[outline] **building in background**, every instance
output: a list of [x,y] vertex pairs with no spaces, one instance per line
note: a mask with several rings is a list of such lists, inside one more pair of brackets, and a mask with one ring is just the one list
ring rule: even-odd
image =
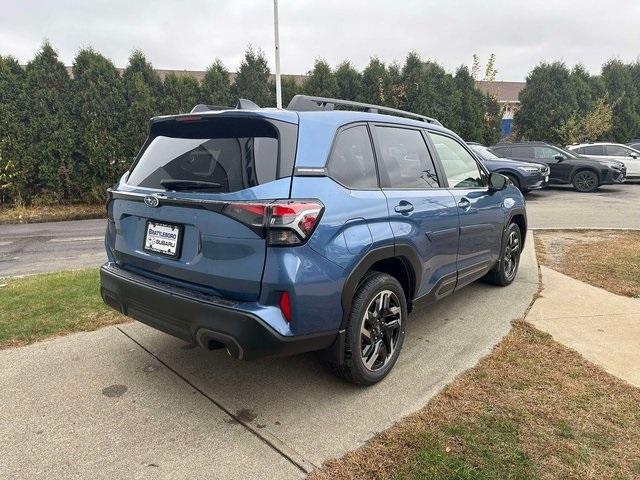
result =
[[476,87],[484,93],[492,95],[498,102],[502,108],[501,137],[509,136],[512,132],[514,114],[520,108],[519,94],[525,86],[525,82],[488,81],[487,81],[476,81]]

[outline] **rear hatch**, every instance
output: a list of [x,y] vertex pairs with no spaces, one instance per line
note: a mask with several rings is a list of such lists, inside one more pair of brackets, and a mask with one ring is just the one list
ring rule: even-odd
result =
[[262,222],[267,217],[264,205],[270,201],[289,198],[297,137],[297,117],[266,113],[229,111],[225,112],[159,118],[152,121],[149,137],[129,172],[110,193],[107,247],[110,258],[123,268],[177,285],[232,299],[250,301],[258,298],[266,253],[266,243]]

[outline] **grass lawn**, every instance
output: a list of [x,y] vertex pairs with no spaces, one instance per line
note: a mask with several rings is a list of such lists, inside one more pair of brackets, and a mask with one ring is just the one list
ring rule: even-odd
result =
[[99,293],[99,269],[86,269],[31,276],[15,279],[0,279],[0,348],[27,344],[42,339],[76,331],[93,330],[104,326],[124,322],[126,318],[104,305]]
[[420,411],[407,417],[360,448],[339,459],[330,461],[312,475],[311,479],[454,479],[458,480],[505,479],[640,479],[640,390],[606,373],[571,350],[560,345],[525,322],[517,321],[511,333],[478,365],[464,374]]
[[640,297],[640,231],[595,230],[593,231],[536,231],[534,235],[538,259],[541,264],[584,282],[607,290],[617,294],[633,297]]
[[65,205],[43,206],[34,206],[26,207],[22,206],[4,207],[0,207],[0,224],[33,223],[68,220],[76,220],[98,218],[106,218],[106,209],[104,204],[77,204]]

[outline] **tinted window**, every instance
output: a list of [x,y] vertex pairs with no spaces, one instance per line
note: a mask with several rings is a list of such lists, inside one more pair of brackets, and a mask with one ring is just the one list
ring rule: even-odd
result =
[[339,133],[334,145],[329,164],[330,175],[338,182],[350,188],[356,189],[361,188],[377,188],[378,184],[372,148],[367,128],[361,125],[350,128]]
[[552,148],[548,147],[543,147],[536,146],[534,149],[534,154],[536,159],[555,159],[553,158],[561,153]]
[[513,146],[511,151],[511,155],[515,157],[528,158],[534,158],[534,151],[533,147],[529,146]]
[[174,121],[168,121],[152,126],[151,135],[144,150],[135,164],[127,180],[127,184],[153,188],[164,188],[160,182],[174,180],[217,184],[201,190],[215,193],[234,192],[272,181],[283,176],[291,175],[293,164],[290,158],[296,153],[285,145],[280,145],[278,130],[266,121],[230,120],[219,119],[185,123]]
[[631,152],[631,151],[621,146],[612,145],[608,145],[604,147],[605,149],[606,155],[611,156],[628,156]]
[[376,127],[376,135],[378,140],[381,156],[381,163],[389,180],[385,182],[385,186],[395,188],[410,188],[439,187],[438,180],[433,161],[429,153],[424,140],[420,131],[408,129],[388,127]]
[[489,150],[495,153],[495,154],[503,158],[509,157],[511,154],[511,147],[493,147]]
[[604,149],[602,145],[595,145],[591,146],[587,146],[582,148],[580,153],[586,155],[590,155],[599,156],[604,155]]
[[467,188],[482,187],[486,186],[486,176],[480,168],[475,160],[463,146],[452,138],[441,135],[429,133],[434,143],[444,169],[450,187],[455,188]]

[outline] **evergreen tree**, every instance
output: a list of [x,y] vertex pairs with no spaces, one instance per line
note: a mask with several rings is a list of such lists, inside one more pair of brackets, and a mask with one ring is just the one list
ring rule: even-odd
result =
[[129,160],[122,145],[121,120],[125,115],[126,106],[122,82],[119,72],[109,59],[90,49],[83,49],[77,54],[72,68],[73,76],[71,83],[72,96],[70,106],[76,141],[76,146],[73,157],[74,166],[78,179],[83,188],[77,192],[77,198],[90,201],[103,201],[106,188],[114,183],[117,179],[129,167]]
[[[301,92],[301,88],[296,82],[295,78],[292,76],[281,76],[282,102],[283,106],[285,109],[293,97]],[[275,91],[275,84],[272,88],[273,91]]]
[[455,103],[454,122],[451,127],[466,141],[473,141],[482,142],[484,135],[484,118],[485,112],[484,101],[482,93],[476,89],[474,80],[466,66],[462,66],[458,68],[454,77],[454,85],[456,101]]
[[22,160],[27,132],[25,127],[24,94],[24,80],[25,72],[14,58],[0,56],[0,204],[13,201],[22,202],[21,194],[28,176],[20,171],[23,167]]
[[308,72],[308,76],[303,85],[302,89],[305,94],[317,96],[335,98],[337,91],[337,86],[336,79],[330,67],[326,61],[321,59],[317,59],[314,64],[313,70]]
[[122,76],[127,108],[125,118],[121,120],[125,142],[124,146],[126,154],[130,159],[134,157],[147,137],[150,118],[159,114],[161,110],[159,103],[162,93],[162,81],[141,51],[134,51],[129,58],[129,63]]
[[345,61],[339,65],[334,74],[336,82],[336,94],[338,98],[346,100],[356,100],[361,90],[361,85],[362,81],[360,73],[356,70],[352,66],[348,61]]
[[604,84],[610,100],[613,105],[613,126],[611,134],[612,140],[619,142],[626,142],[640,133],[640,95],[637,89],[640,85],[634,81],[634,77],[632,74],[632,66],[623,64],[620,60],[611,60],[604,65],[602,69],[602,76]]
[[172,72],[167,75],[163,81],[163,92],[161,104],[161,114],[172,114],[187,113],[191,111],[195,105],[202,103],[202,96],[199,83],[195,78],[187,75],[179,75]]
[[231,86],[229,76],[227,70],[220,60],[216,59],[208,68],[203,79],[201,87],[202,93],[202,98],[201,102],[212,105],[223,106],[231,106],[233,103],[231,93]]
[[57,54],[48,42],[45,42],[34,59],[27,64],[25,72],[25,96],[24,111],[26,115],[25,124],[28,137],[20,171],[24,175],[23,194],[24,200],[29,201],[36,199],[43,203],[49,203],[70,200],[85,187],[76,181],[72,156],[77,136],[74,130],[69,111],[70,91],[70,79],[65,67],[58,59]]
[[252,101],[262,107],[275,106],[275,91],[271,88],[270,75],[270,71],[264,53],[260,50],[256,51],[250,47],[245,51],[245,57],[241,63],[232,89],[233,95],[237,98],[244,98]]
[[499,141],[501,136],[502,108],[495,98],[489,94],[483,95],[484,112],[484,118],[482,144],[487,145],[493,145]]
[[390,99],[390,85],[388,73],[385,64],[374,56],[362,73],[362,88],[358,100],[367,103],[382,105],[386,106]]
[[545,140],[553,143],[562,141],[557,130],[560,126],[566,124],[577,109],[577,103],[571,80],[570,73],[564,63],[556,62],[551,64],[543,63],[534,68],[528,76],[526,85],[520,94],[521,108],[515,115],[514,121],[519,135],[527,139],[538,140]]

